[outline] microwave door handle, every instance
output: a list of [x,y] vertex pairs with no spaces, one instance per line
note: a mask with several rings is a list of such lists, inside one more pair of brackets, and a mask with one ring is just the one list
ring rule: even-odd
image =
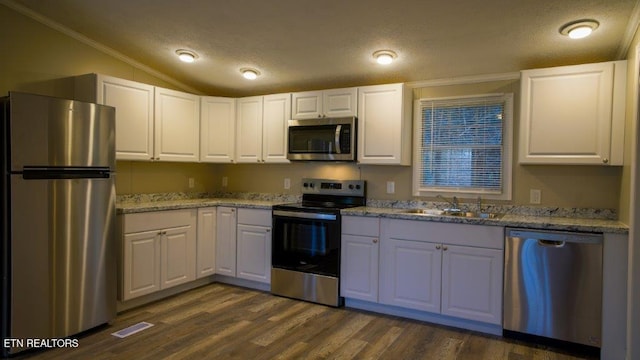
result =
[[336,128],[335,135],[335,139],[336,153],[339,154],[341,153],[341,150],[340,137],[342,125],[337,125]]

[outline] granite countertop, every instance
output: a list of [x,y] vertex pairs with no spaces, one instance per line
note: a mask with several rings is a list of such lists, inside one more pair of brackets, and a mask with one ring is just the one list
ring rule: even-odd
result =
[[512,214],[506,213],[502,217],[493,219],[471,218],[451,216],[429,215],[423,215],[407,213],[408,209],[403,208],[365,207],[348,208],[341,211],[342,215],[377,217],[400,219],[469,224],[528,228],[543,230],[572,231],[602,233],[628,234],[629,229],[628,226],[616,220],[596,218],[588,218],[532,215]]
[[[447,216],[422,215],[407,213],[408,208],[436,208],[439,204],[419,201],[395,202],[368,200],[368,206],[344,209],[340,212],[344,215],[376,217],[467,224],[529,228],[545,230],[572,231],[621,234],[628,234],[628,226],[616,220],[617,215],[610,210],[592,209],[534,208],[518,206],[493,206],[487,203],[487,211],[505,214],[501,218],[488,219]],[[173,193],[169,194],[143,194],[119,196],[116,202],[116,214],[126,214],[156,211],[197,208],[212,206],[224,206],[270,210],[275,205],[300,201],[300,195],[263,194],[249,193],[229,194],[225,193],[215,194],[194,194]]]
[[264,200],[239,199],[221,198],[199,198],[197,199],[161,200],[157,201],[131,202],[118,202],[116,205],[116,214],[125,214],[147,212],[169,210],[184,209],[199,208],[213,206],[224,206],[271,210],[273,205],[284,203],[282,201]]

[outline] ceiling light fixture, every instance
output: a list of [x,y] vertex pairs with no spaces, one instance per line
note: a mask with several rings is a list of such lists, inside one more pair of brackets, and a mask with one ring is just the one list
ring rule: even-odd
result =
[[397,56],[398,55],[394,52],[390,50],[380,50],[373,53],[373,56],[376,60],[378,64],[385,65],[391,64]]
[[251,80],[255,80],[260,74],[261,73],[257,70],[252,68],[241,68],[240,71],[245,79]]
[[188,63],[192,63],[198,58],[197,54],[192,51],[187,50],[183,49],[180,49],[175,51],[181,61]]
[[599,24],[596,20],[579,20],[572,22],[568,23],[561,27],[560,32],[563,35],[569,36],[572,39],[580,39],[589,36],[594,30],[598,28]]

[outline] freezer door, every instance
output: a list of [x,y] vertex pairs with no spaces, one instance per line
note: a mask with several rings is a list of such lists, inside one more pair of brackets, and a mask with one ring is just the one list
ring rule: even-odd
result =
[[110,321],[116,316],[115,199],[114,178],[90,179],[24,180],[21,175],[11,175],[11,293],[10,306],[11,318],[10,337],[15,338],[60,338],[72,335]]
[[12,92],[10,96],[10,126],[11,172],[20,172],[25,167],[35,166],[46,167],[106,167],[115,172],[115,108],[107,106],[29,94]]

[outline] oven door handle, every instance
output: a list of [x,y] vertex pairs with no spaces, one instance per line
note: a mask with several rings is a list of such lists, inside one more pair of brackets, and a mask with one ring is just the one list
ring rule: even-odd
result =
[[273,213],[274,216],[280,216],[294,218],[312,219],[319,220],[336,220],[337,218],[336,214],[316,213],[300,212],[290,211],[274,210]]

